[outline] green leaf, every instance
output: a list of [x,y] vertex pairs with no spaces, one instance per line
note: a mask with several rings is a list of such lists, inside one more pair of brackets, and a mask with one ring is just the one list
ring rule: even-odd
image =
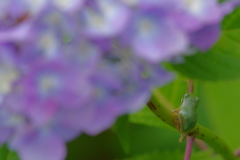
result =
[[166,65],[176,71],[181,75],[188,78],[213,81],[220,80],[226,80],[240,78],[240,8],[237,8],[233,13],[227,16],[224,20],[222,24],[223,31],[219,40],[210,50],[204,53],[198,53],[192,56],[185,56],[185,62],[181,64],[172,64]]
[[128,117],[129,116],[125,115],[120,117],[117,119],[117,121],[115,125],[115,130],[117,134],[119,140],[125,153],[128,154],[130,151],[129,137],[128,124]]
[[199,53],[192,56],[185,57],[185,62],[182,64],[172,64],[173,69],[177,71],[182,75],[186,77],[194,79],[207,80],[215,81],[218,80],[227,80],[236,78],[240,78],[240,29],[238,29],[234,30],[224,31],[220,39],[214,47],[205,53]]
[[6,145],[6,144],[0,147],[0,160],[20,160],[16,152],[10,151],[8,149]]
[[0,160],[6,160],[7,157],[9,152],[6,145],[4,145],[0,147]]
[[9,152],[6,160],[20,160],[16,152]]
[[222,29],[225,30],[236,29],[240,28],[240,7],[239,7],[236,9],[230,14],[226,16],[225,17],[222,23]]

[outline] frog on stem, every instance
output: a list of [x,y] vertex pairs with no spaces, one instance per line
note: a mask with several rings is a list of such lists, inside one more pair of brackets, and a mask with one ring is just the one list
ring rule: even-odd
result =
[[195,97],[193,93],[186,93],[182,99],[182,103],[180,107],[177,109],[172,111],[174,118],[174,123],[176,128],[180,133],[181,131],[181,136],[179,140],[179,142],[181,142],[185,139],[188,134],[188,131],[192,129],[196,126],[197,122],[197,109],[199,101],[199,98]]

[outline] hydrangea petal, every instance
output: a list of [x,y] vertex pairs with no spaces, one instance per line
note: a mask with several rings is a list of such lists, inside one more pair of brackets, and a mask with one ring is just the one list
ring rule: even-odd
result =
[[182,5],[179,6],[180,9],[179,10],[176,14],[176,21],[178,21],[180,26],[185,29],[188,30],[192,31],[197,30],[206,24],[209,25],[217,23],[221,20],[222,16],[220,6],[217,1],[218,0],[182,0]]
[[73,12],[73,10],[79,10],[77,9],[82,8],[83,4],[84,4],[85,0],[53,0],[54,4],[61,9],[64,10],[68,11]]
[[182,31],[177,28],[172,20],[165,17],[161,16],[161,11],[151,11],[149,12],[144,12],[139,14],[138,13],[133,22],[132,29],[128,30],[131,32],[130,42],[136,55],[148,60],[150,62],[156,63],[160,61],[164,61],[168,60],[182,52],[186,50],[188,46],[188,42],[187,35]]
[[100,38],[114,36],[119,34],[125,27],[129,19],[130,15],[130,13],[128,9],[123,5],[117,1],[115,0],[98,0],[97,2],[96,0],[96,5],[92,6],[90,5],[85,7],[81,12],[81,18],[83,22],[84,26],[83,27],[83,34],[84,34],[92,38]]
[[38,133],[32,132],[34,133],[30,133],[24,136],[20,143],[19,142],[18,146],[15,146],[17,151],[18,151],[20,158],[24,160],[63,160],[66,155],[66,148],[63,141],[57,137],[53,135],[41,135]]
[[199,30],[195,32],[189,34],[191,42],[194,46],[202,50],[206,50],[210,48],[216,42],[220,35],[220,26],[219,24],[215,24],[217,25],[206,26]]

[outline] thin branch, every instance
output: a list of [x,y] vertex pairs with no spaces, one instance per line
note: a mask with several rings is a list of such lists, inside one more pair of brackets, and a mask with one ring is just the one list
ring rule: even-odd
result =
[[193,137],[188,136],[187,139],[186,150],[185,151],[184,160],[190,160],[191,155],[194,142],[195,136]]
[[[203,141],[196,139],[195,142],[198,147],[202,150],[204,150],[208,149],[208,147]],[[187,81],[188,85],[188,93],[193,93],[194,91],[194,81],[191,79],[190,79]]]
[[194,81],[190,79],[189,79],[187,83],[188,83],[188,93],[193,93],[194,91]]
[[[191,136],[187,136],[187,141],[185,153],[184,160],[190,160],[191,155],[194,142],[195,138],[195,136],[189,137]],[[188,93],[193,93],[194,91],[194,81],[190,79],[188,81]]]
[[[208,147],[203,141],[196,139],[195,142],[200,149],[204,150],[208,149]],[[193,93],[194,91],[194,81],[191,79],[190,79],[187,81],[188,85],[188,93]]]

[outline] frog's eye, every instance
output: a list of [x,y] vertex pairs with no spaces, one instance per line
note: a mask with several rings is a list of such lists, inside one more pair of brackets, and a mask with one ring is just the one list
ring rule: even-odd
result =
[[188,94],[187,92],[184,96],[184,98],[186,98],[190,96],[189,92]]

